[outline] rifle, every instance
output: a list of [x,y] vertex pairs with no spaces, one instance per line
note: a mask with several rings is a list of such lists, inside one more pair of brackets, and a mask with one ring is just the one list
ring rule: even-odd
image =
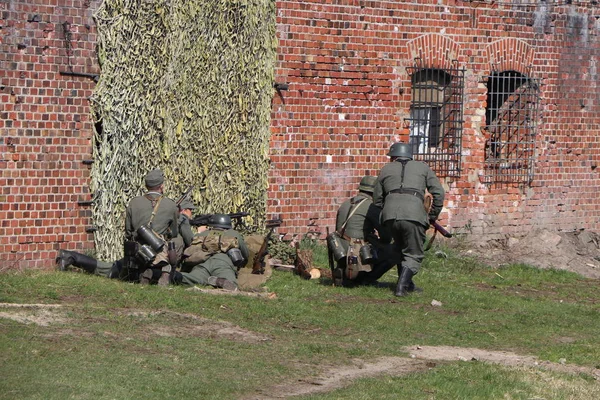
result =
[[[209,225],[209,221],[211,217],[216,214],[200,214],[193,217],[190,221],[190,226],[204,226]],[[237,213],[231,213],[227,214],[232,220],[236,220],[235,226],[243,225],[242,218],[251,215],[247,212],[241,212]]]
[[438,232],[447,238],[451,238],[453,235],[449,232],[436,221],[430,221],[430,223],[434,229],[434,233],[433,235],[427,244],[424,249],[425,251],[429,250],[432,246],[434,240]]
[[179,207],[182,202],[189,196],[194,187],[193,185],[192,185],[188,187],[188,188],[180,197],[175,204]]
[[[329,246],[330,245],[327,245],[328,259],[330,269],[332,273],[332,280],[333,278],[333,273],[335,268],[332,251],[331,250]],[[330,232],[329,231],[329,227],[326,227],[327,238],[328,237],[329,237]]]
[[252,274],[263,274],[265,267],[265,258],[268,253],[268,244],[270,240],[275,228],[280,226],[282,224],[283,220],[279,218],[275,219],[269,220],[266,221],[266,226],[269,230],[259,250],[256,254],[253,263]]
[[443,236],[447,238],[451,238],[453,235],[449,232],[436,221],[432,221],[431,224],[434,228],[436,231],[440,232]]

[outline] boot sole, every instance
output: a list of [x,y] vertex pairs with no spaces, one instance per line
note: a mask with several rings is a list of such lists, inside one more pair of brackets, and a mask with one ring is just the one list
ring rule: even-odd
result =
[[149,285],[153,275],[153,271],[150,269],[145,270],[140,276],[139,281],[140,285]]

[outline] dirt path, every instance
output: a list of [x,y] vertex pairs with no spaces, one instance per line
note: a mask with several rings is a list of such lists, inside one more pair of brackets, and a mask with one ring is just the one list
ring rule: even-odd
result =
[[312,380],[301,380],[288,384],[277,385],[263,389],[260,393],[243,398],[243,400],[275,400],[294,396],[328,392],[350,385],[355,379],[385,375],[394,376],[401,376],[416,372],[421,372],[433,368],[440,362],[450,362],[461,361],[465,362],[476,361],[498,364],[510,367],[516,367],[537,368],[564,373],[584,373],[600,381],[600,369],[554,363],[546,361],[539,361],[536,357],[519,355],[514,353],[502,351],[491,351],[474,348],[464,348],[444,346],[415,346],[402,349],[409,353],[409,357],[383,357],[371,362],[365,362],[359,359],[352,360],[352,364],[344,367],[335,366],[328,369]]

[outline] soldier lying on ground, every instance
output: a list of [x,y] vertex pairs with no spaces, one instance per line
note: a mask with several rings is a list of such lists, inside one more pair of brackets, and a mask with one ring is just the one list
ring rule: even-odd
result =
[[246,265],[249,257],[249,251],[242,235],[232,228],[231,216],[225,214],[213,214],[209,220],[209,229],[196,235],[189,248],[184,251],[184,259],[182,265],[182,272],[176,271],[173,276],[172,283],[186,285],[209,285],[230,290],[238,290],[237,277],[239,269]]

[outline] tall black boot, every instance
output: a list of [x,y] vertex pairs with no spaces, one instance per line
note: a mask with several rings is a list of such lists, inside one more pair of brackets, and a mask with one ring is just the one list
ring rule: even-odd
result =
[[121,260],[117,260],[119,261],[114,262],[109,273],[108,278],[112,279],[116,279],[120,278],[123,267],[123,261]]
[[97,267],[97,260],[84,254],[72,251],[60,250],[58,256],[56,260],[59,271],[64,271],[68,266],[72,265],[82,269],[89,273],[94,273]]
[[410,283],[411,283],[413,275],[414,275],[412,271],[408,268],[400,267],[398,267],[400,273],[395,293],[395,296],[401,297],[406,296],[409,292]]
[[75,261],[71,251],[64,250],[60,250],[57,257],[56,256],[56,261],[57,267],[59,271],[65,271],[68,266],[72,265]]
[[172,275],[172,284],[176,285],[180,285],[182,284],[183,276],[180,271],[174,271]]

